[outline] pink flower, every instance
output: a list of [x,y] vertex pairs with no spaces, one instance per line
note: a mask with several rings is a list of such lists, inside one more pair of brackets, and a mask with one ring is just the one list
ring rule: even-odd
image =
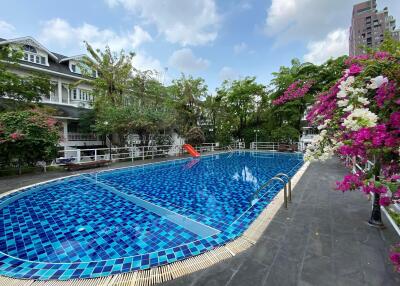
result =
[[369,183],[365,185],[362,187],[362,191],[367,194],[373,193],[380,194],[385,194],[387,193],[387,189],[386,187],[382,185],[380,186],[376,186],[374,182],[369,182]]
[[390,58],[391,56],[389,52],[383,51],[379,51],[374,54],[375,59],[381,60],[385,60]]
[[15,132],[9,135],[10,138],[14,140],[17,140],[22,139],[23,135],[22,133],[21,135],[21,133],[17,131],[18,132]]
[[349,69],[348,74],[349,75],[356,75],[358,74],[363,70],[362,66],[361,66],[357,64],[352,64]]
[[52,127],[58,122],[53,118],[48,118],[46,122],[48,127]]
[[400,111],[399,111],[392,113],[390,116],[390,123],[393,128],[396,128],[400,129]]
[[281,105],[289,101],[290,101],[304,97],[307,93],[311,87],[313,83],[309,81],[303,83],[301,82],[303,81],[299,80],[291,84],[285,91],[283,95],[276,99],[272,102],[274,105]]
[[336,190],[339,190],[343,192],[348,191],[355,190],[363,186],[362,179],[362,175],[361,173],[357,173],[355,174],[349,174],[344,177],[342,181],[337,181],[336,184]]
[[392,202],[390,197],[386,196],[382,196],[381,198],[380,196],[379,204],[382,206],[389,206]]

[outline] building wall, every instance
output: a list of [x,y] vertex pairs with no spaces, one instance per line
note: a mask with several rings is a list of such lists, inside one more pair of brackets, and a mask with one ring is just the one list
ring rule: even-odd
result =
[[364,53],[363,47],[367,46],[368,47],[375,48],[379,46],[384,39],[384,35],[386,31],[390,32],[397,40],[400,40],[398,30],[395,30],[396,24],[395,19],[389,15],[388,9],[386,8],[382,11],[376,11],[376,0],[370,0],[354,5],[353,10],[351,28],[350,26],[349,49],[350,56],[358,55]]

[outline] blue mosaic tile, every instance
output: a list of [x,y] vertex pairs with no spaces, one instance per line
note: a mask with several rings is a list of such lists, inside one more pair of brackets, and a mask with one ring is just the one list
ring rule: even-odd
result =
[[[66,178],[34,187],[27,188],[0,198],[0,274],[16,278],[47,280],[54,279],[92,278],[154,267],[191,257],[225,244],[241,235],[271,201],[283,186],[275,183],[261,193],[256,204],[252,205],[254,192],[265,182],[280,171],[293,176],[303,164],[302,155],[264,152],[241,152],[202,157],[197,163],[189,159],[178,160],[139,167],[133,167]],[[134,196],[164,209],[218,230],[216,235],[202,237],[162,215],[157,214],[128,200],[129,196]],[[113,188],[124,196],[111,192],[109,188]]]

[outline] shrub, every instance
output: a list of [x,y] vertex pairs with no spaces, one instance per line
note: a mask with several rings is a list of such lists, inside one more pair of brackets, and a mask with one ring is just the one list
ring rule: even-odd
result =
[[20,171],[22,165],[33,165],[39,161],[45,161],[55,157],[57,150],[57,146],[59,139],[59,132],[56,125],[57,121],[39,109],[34,109],[30,110],[25,110],[21,111],[7,112],[0,114],[0,160],[4,165],[8,166],[17,164]]

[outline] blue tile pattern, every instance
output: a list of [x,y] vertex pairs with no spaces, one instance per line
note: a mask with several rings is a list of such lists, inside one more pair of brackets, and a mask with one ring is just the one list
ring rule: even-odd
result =
[[[262,193],[258,202],[252,206],[251,202],[255,191],[259,186],[279,172],[286,172],[292,177],[303,164],[302,156],[298,154],[259,152],[238,152],[233,154],[222,154],[202,157],[198,162],[186,159],[76,176],[59,180],[39,186],[27,188],[15,193],[0,198],[0,274],[16,278],[47,280],[52,279],[66,280],[67,279],[97,277],[143,269],[166,264],[200,254],[230,241],[241,235],[271,201],[282,186],[276,183]],[[116,195],[105,188],[103,183],[127,195],[132,195],[203,224],[218,229],[220,233],[207,237],[202,237],[169,220],[133,203],[125,197]],[[97,184],[86,177],[88,176],[102,183]]]

